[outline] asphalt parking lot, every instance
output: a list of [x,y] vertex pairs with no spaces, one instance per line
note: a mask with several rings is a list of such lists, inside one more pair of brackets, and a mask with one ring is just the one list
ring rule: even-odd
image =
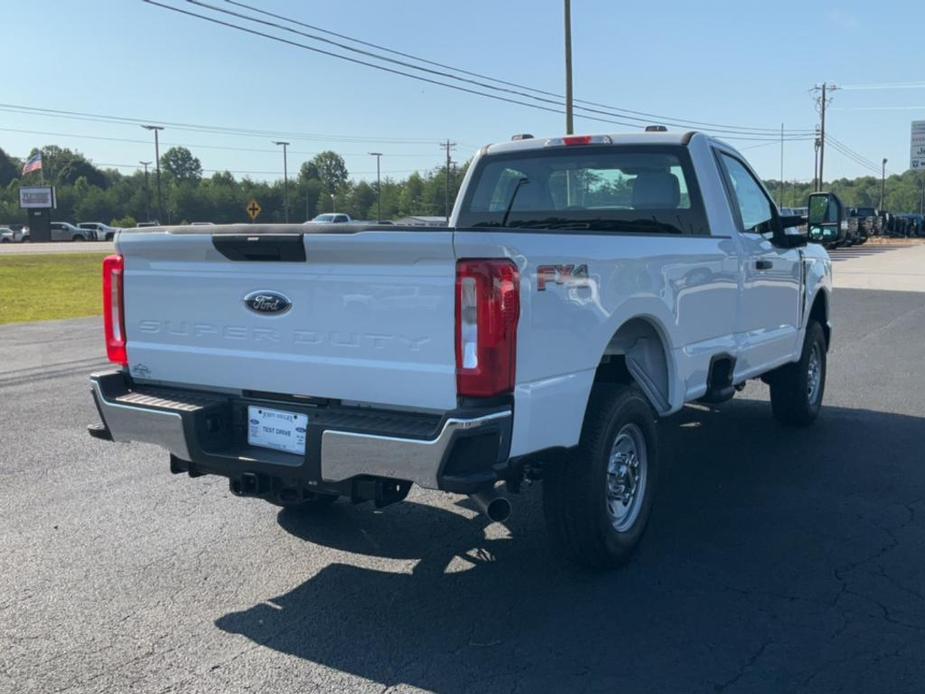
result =
[[[632,564],[613,574],[589,574],[561,565],[547,548],[536,486],[515,498],[514,516],[505,526],[488,524],[456,496],[413,490],[409,502],[381,510],[341,503],[318,515],[276,509],[262,502],[233,498],[222,479],[170,476],[165,453],[146,445],[117,445],[89,439],[83,426],[97,420],[85,376],[104,361],[98,319],[0,327],[0,614],[0,692],[505,691],[762,692],[802,691],[921,692],[925,686],[925,284],[905,275],[925,272],[902,248],[870,254],[836,253],[835,333],[823,414],[813,429],[783,429],[771,418],[764,385],[755,384],[721,407],[692,406],[661,424],[665,442],[660,494],[647,536]],[[842,288],[853,283],[911,286],[916,292]]]

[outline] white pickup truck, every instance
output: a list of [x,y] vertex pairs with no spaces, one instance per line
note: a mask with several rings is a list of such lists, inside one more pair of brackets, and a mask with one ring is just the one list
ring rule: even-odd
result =
[[[797,228],[807,220],[782,217],[761,182],[736,150],[704,134],[643,133],[626,135],[525,139],[484,147],[473,159],[447,228],[345,225],[241,225],[123,230],[103,268],[107,355],[120,368],[90,377],[102,423],[89,428],[97,439],[156,443],[169,451],[171,472],[227,476],[234,495],[260,497],[281,505],[325,506],[340,497],[384,505],[405,498],[411,485],[469,495],[490,518],[503,521],[511,509],[506,492],[518,492],[522,480],[542,480],[548,534],[565,556],[584,565],[609,568],[625,560],[639,540],[650,514],[659,470],[657,421],[693,401],[726,401],[751,378],[770,385],[772,413],[782,423],[805,426],[816,418],[822,402],[830,337],[831,264],[827,253]],[[839,201],[824,192],[810,198],[810,224],[837,223]]]

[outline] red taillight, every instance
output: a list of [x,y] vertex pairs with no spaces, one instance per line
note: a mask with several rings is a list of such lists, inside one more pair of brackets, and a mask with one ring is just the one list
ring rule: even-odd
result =
[[514,263],[508,260],[462,260],[457,263],[456,331],[457,383],[458,395],[466,397],[489,397],[512,392],[515,384],[516,347],[516,334],[520,311],[519,292],[519,273]]
[[587,135],[585,136],[568,136],[563,138],[563,141],[566,146],[583,145],[587,145],[592,143],[592,136]]
[[122,256],[113,255],[105,258],[103,262],[103,308],[106,346],[108,359],[113,362],[127,367],[126,342],[124,320],[123,293],[124,262]]

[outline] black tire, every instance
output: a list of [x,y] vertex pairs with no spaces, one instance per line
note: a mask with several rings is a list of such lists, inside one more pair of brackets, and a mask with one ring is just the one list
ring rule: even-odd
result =
[[[772,412],[775,418],[782,423],[791,426],[808,426],[816,419],[820,411],[825,390],[827,345],[822,327],[816,320],[810,320],[807,326],[801,357],[798,361],[775,370],[769,378]],[[815,351],[817,360],[818,382],[815,388],[811,388],[810,362]]]
[[[636,386],[601,384],[592,389],[579,446],[575,451],[546,467],[543,482],[543,506],[547,528],[554,550],[569,560],[582,566],[597,569],[614,568],[626,562],[643,536],[651,510],[658,477],[658,446],[655,412]],[[626,526],[620,528],[610,506],[614,501],[609,485],[620,479],[608,473],[612,450],[618,441],[625,442],[625,436],[641,437],[643,458],[637,470],[645,469],[645,476],[637,479],[637,493],[627,506]]]
[[72,238],[72,242],[82,242],[86,239],[81,235],[75,234]]

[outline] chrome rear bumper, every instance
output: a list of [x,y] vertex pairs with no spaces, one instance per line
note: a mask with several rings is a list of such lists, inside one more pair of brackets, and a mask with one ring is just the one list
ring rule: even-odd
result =
[[[192,464],[198,471],[231,477],[244,471],[294,478],[314,488],[337,485],[362,476],[409,481],[425,488],[467,492],[494,479],[493,466],[507,461],[512,421],[512,408],[474,411],[471,416],[455,413],[427,416],[343,408],[332,414],[297,403],[276,404],[272,406],[307,413],[311,421],[305,457],[249,446],[235,426],[237,407],[243,412],[251,401],[229,394],[158,388],[132,388],[121,371],[92,374],[90,386],[104,426],[90,429],[93,436],[120,442],[143,442],[162,446],[174,457]],[[382,420],[391,417],[396,420],[394,434],[382,434]],[[460,446],[453,452],[457,442],[482,436],[482,447]],[[464,454],[472,456],[471,449],[486,461],[456,460]],[[364,421],[377,423],[379,430],[364,431]],[[401,417],[414,419],[413,426],[401,425]]]

